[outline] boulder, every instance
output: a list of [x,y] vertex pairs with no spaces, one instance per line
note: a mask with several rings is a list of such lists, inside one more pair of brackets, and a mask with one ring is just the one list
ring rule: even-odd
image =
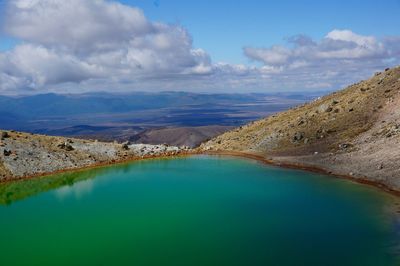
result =
[[123,143],[122,144],[122,149],[125,150],[129,150],[129,147],[130,143],[131,142],[127,141]]
[[342,149],[346,149],[352,147],[353,145],[349,143],[341,143],[343,144],[339,144],[339,148]]
[[1,134],[1,139],[9,138],[10,136],[8,133],[8,132],[3,131]]
[[59,147],[61,149],[68,151],[73,151],[74,149],[70,143],[66,142],[62,143],[61,143],[56,146]]
[[296,142],[297,142],[303,139],[304,137],[304,132],[296,132],[293,137],[293,141]]

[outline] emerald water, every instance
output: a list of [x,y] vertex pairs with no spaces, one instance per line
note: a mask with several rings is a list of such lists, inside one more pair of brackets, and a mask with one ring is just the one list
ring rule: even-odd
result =
[[0,185],[0,265],[238,265],[399,265],[398,254],[398,225],[392,208],[394,201],[393,197],[374,188],[327,176],[267,166],[252,160],[223,157],[196,156],[184,158],[145,161]]

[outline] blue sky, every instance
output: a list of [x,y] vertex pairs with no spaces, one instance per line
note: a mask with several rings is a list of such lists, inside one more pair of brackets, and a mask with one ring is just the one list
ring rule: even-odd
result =
[[400,64],[400,0],[297,1],[225,0],[205,1],[179,0],[0,0],[0,94],[38,93],[51,91],[60,92],[81,92],[101,90],[128,91],[142,90],[147,91],[178,90],[205,92],[262,92],[318,90],[333,90],[368,77],[376,71]]
[[[372,0],[321,1],[311,0],[294,1],[284,0],[276,1],[254,0],[219,0],[213,1],[195,0],[120,0],[121,3],[142,8],[146,16],[153,20],[184,25],[192,35],[195,47],[201,47],[211,54],[214,60],[235,63],[247,63],[248,59],[242,53],[242,46],[270,46],[276,44],[283,44],[286,37],[301,33],[319,39],[332,29],[350,29],[358,34],[380,36],[400,34],[400,0],[386,0],[382,1]],[[0,41],[0,50],[7,50],[14,46],[19,41],[3,35]],[[6,0],[0,0],[0,8],[4,8]]]
[[333,29],[350,29],[358,34],[380,36],[400,34],[400,0],[357,0],[335,1],[329,0],[319,1],[313,0],[293,1],[283,0],[277,1],[255,0],[217,0],[213,1],[157,0],[124,0],[120,2],[142,8],[147,16],[153,20],[159,20],[164,22],[181,24],[188,29],[193,37],[195,46],[203,48],[211,54],[216,61],[222,61],[234,63],[245,63],[249,60],[242,53],[242,46],[257,46],[261,47],[284,43],[284,38],[301,33],[319,39]]

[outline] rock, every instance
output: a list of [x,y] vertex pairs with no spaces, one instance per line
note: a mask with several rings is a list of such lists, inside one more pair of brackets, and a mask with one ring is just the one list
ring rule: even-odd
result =
[[389,68],[385,68],[385,72],[389,71],[391,69]]
[[122,149],[125,150],[129,150],[129,145],[127,144],[122,144]]
[[128,141],[123,143],[122,144],[122,149],[125,150],[129,150],[129,148],[130,142]]
[[351,147],[354,145],[347,143],[342,143],[344,144],[339,144],[339,148],[342,149],[346,149]]
[[59,144],[56,146],[67,151],[73,151],[74,149],[70,143],[66,142]]
[[325,103],[326,104],[321,104],[316,111],[316,113],[328,112],[326,111],[330,108],[331,108],[329,104]]
[[9,138],[11,136],[7,133],[9,132],[5,132],[5,131],[1,133],[1,139]]
[[324,111],[327,112],[331,112],[333,109],[330,107],[329,107]]
[[378,166],[378,170],[382,170],[383,168],[383,164],[382,163]]
[[293,141],[296,142],[302,140],[304,137],[304,132],[296,132],[293,137]]

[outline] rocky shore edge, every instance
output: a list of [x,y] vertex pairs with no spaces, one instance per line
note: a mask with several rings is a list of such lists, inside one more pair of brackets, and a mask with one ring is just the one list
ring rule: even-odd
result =
[[333,171],[323,167],[319,167],[311,164],[302,163],[286,161],[282,161],[276,158],[271,157],[267,158],[261,155],[250,153],[234,151],[213,151],[210,150],[206,151],[198,151],[190,154],[197,154],[217,156],[228,156],[251,159],[268,165],[290,169],[306,171],[330,176],[337,178],[345,179],[360,184],[371,186],[397,197],[400,199],[400,191],[385,184],[378,181],[372,180],[365,176],[348,175]]
[[115,143],[100,142],[96,140],[84,140],[80,139],[48,136],[12,131],[0,131],[0,183],[65,172],[97,167],[143,159],[178,156],[191,153],[191,149],[186,146],[172,146],[165,144],[154,145],[146,144],[132,144],[128,142],[121,143],[113,142]]

